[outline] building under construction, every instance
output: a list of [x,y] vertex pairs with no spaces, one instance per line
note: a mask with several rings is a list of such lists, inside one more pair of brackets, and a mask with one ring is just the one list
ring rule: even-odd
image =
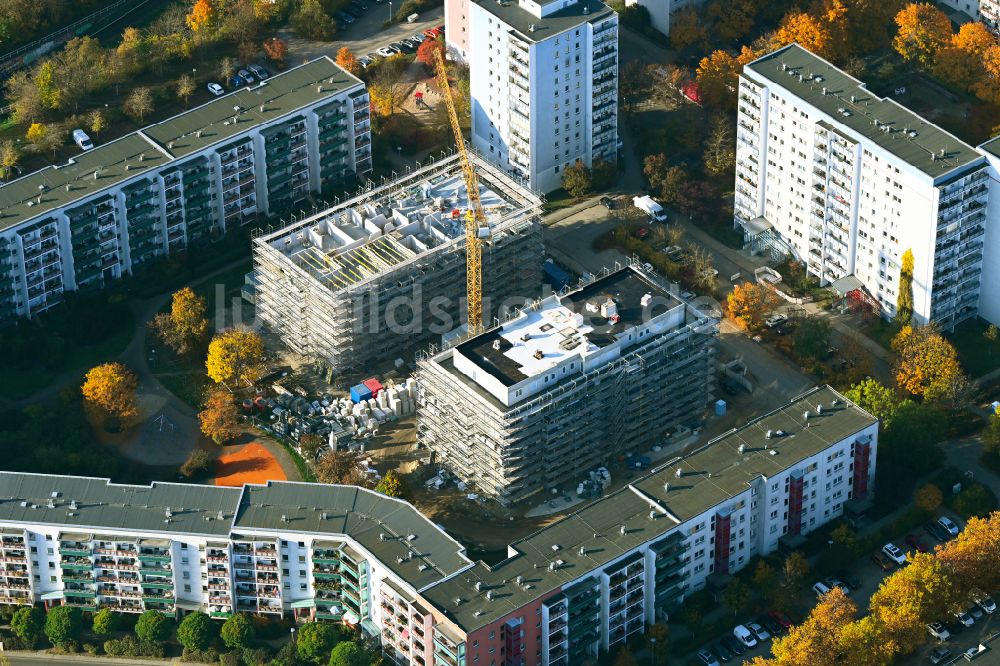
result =
[[[408,356],[465,322],[466,269],[464,228],[468,199],[458,155],[451,155],[324,211],[254,240],[257,312],[262,320],[292,349],[327,364],[335,374],[348,374]],[[491,232],[483,247],[484,318],[488,323],[506,307],[523,305],[540,293],[543,253],[539,198],[518,181],[476,155],[470,155],[480,181],[480,195]]]
[[589,471],[629,451],[637,453],[663,441],[670,427],[701,413],[713,397],[718,321],[694,309],[635,265],[602,275],[572,291],[533,302],[509,321],[442,352],[421,356],[418,362],[420,385],[418,441],[436,453],[438,460],[480,493],[510,505],[544,489],[574,487]]

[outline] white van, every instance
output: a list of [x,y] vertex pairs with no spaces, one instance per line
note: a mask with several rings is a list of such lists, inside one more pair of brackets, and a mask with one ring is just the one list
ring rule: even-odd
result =
[[74,129],[72,135],[75,144],[84,151],[92,149],[94,146],[89,136],[81,129]]

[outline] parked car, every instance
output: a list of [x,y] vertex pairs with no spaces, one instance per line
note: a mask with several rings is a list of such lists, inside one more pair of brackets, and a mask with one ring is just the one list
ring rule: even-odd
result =
[[403,53],[403,50],[397,41],[388,45],[387,48],[395,54]]
[[957,636],[965,632],[966,626],[956,619],[952,618],[952,619],[943,621],[942,623],[949,632],[951,636]]
[[788,319],[787,315],[780,313],[776,313],[766,319],[765,323],[768,328],[774,328],[779,325],[785,323]]
[[790,618],[783,612],[776,610],[768,611],[768,616],[773,619],[786,630],[790,629],[792,625]]
[[958,611],[953,614],[956,620],[966,627],[970,627],[974,625],[974,620],[970,614],[964,611]]
[[983,611],[976,603],[972,603],[969,607],[966,612],[973,617],[974,620],[979,620],[984,619],[985,615]]
[[255,64],[251,64],[246,67],[257,77],[258,80],[263,80],[268,78],[269,74],[266,69],[259,65]]
[[822,598],[826,594],[830,592],[830,587],[823,582],[816,582],[812,587],[813,590],[817,597],[818,598]]
[[648,238],[649,234],[649,230],[645,227],[639,226],[635,231],[633,235],[641,240]]
[[952,537],[959,535],[959,528],[952,520],[945,516],[941,516],[936,521],[938,525],[946,531]]
[[932,622],[927,625],[928,632],[935,638],[941,641],[946,641],[950,638],[951,634],[943,624],[939,622]]
[[342,10],[335,13],[335,18],[341,22],[349,25],[354,23],[356,20],[353,16],[344,10]]
[[937,646],[930,652],[929,659],[932,664],[937,665],[946,661],[952,655],[952,651],[942,646]]
[[934,538],[941,542],[948,540],[949,536],[948,532],[935,521],[932,521],[925,524],[924,529]]
[[700,662],[706,666],[720,666],[719,662],[713,653],[707,649],[698,650],[697,657]]
[[871,557],[871,561],[879,567],[884,572],[892,571],[895,563],[880,552],[876,552]]
[[436,39],[439,33],[433,29],[429,29],[424,31],[423,35],[429,39]]
[[724,662],[728,662],[736,657],[736,655],[724,645],[720,642],[714,646],[714,650],[720,661]]
[[856,575],[844,570],[835,571],[835,576],[840,580],[845,582],[850,589],[855,590],[859,589],[861,586],[861,581]]
[[749,622],[745,624],[759,642],[763,642],[771,639],[771,634],[761,625],[755,622]]
[[391,49],[387,47],[383,47],[377,50],[378,55],[386,58],[390,57],[396,53],[396,52]]
[[772,637],[781,635],[786,632],[785,627],[775,619],[768,615],[758,617],[758,623],[762,625],[770,634]]
[[996,604],[991,597],[979,591],[973,591],[973,598],[978,606],[987,614],[993,614],[996,610]]
[[824,580],[824,582],[829,588],[833,588],[838,587],[843,590],[844,594],[850,594],[850,587],[840,580],[836,578],[829,578]]
[[255,80],[254,76],[246,69],[240,69],[237,73],[238,77],[247,84],[254,84]]
[[216,96],[222,96],[225,92],[224,88],[220,84],[216,83],[208,83],[207,86],[209,92]]
[[85,151],[93,149],[93,144],[89,136],[81,129],[73,129],[72,136],[74,142],[81,150]]
[[919,552],[924,553],[929,552],[929,547],[921,541],[919,537],[915,534],[909,534],[904,538],[904,542]]
[[754,648],[757,644],[757,640],[746,626],[742,625],[737,625],[733,631],[733,636],[748,648]]
[[747,649],[745,645],[744,645],[733,636],[729,635],[725,635],[720,639],[720,643],[738,656],[743,655]]
[[355,8],[362,12],[367,11],[369,6],[361,0],[352,0],[350,5]]
[[885,555],[898,565],[905,565],[907,561],[905,553],[897,546],[892,543],[887,543],[882,548],[882,553]]

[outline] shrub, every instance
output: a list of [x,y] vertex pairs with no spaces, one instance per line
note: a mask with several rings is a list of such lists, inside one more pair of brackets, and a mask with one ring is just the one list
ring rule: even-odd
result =
[[50,642],[54,645],[58,646],[77,637],[82,627],[82,614],[79,608],[68,606],[58,606],[48,611],[45,621],[44,631]]
[[127,635],[119,639],[111,639],[104,642],[104,650],[109,656],[126,657],[148,657],[163,658],[166,653],[164,646],[159,643],[147,640],[140,639],[130,635]]
[[182,656],[182,661],[187,662],[203,663],[214,664],[219,662],[220,656],[217,650],[213,648],[209,648],[201,651],[191,650],[184,648]]
[[215,624],[207,614],[200,612],[188,614],[177,629],[177,639],[186,650],[196,651],[203,651],[208,647],[217,635],[217,629]]
[[219,662],[220,666],[241,666],[240,653],[237,651],[227,653],[221,654],[219,658]]
[[83,650],[90,656],[96,656],[100,654],[100,650],[99,646],[89,642],[83,644]]
[[271,651],[264,646],[253,648],[245,648],[241,650],[241,655],[242,661],[245,666],[264,666],[270,662],[271,656]]
[[93,616],[92,627],[92,632],[96,635],[106,635],[115,631],[118,625],[117,616],[109,608],[103,608]]

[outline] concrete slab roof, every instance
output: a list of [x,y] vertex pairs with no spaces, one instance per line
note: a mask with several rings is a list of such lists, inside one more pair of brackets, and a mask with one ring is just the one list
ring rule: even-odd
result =
[[0,186],[0,231],[90,196],[167,163],[171,156],[140,134],[133,133],[75,156],[64,165],[45,168]]
[[[526,41],[534,43],[541,42],[585,23],[597,23],[616,14],[614,10],[598,0],[581,0],[541,18],[521,7],[516,1],[476,0],[475,4],[496,17],[503,23],[519,33],[519,37]],[[541,4],[551,4],[552,0]]]
[[[467,632],[492,623],[532,601],[549,596],[562,587],[647,542],[667,535],[682,523],[709,510],[745,490],[751,478],[773,476],[875,423],[876,419],[848,401],[829,386],[820,386],[794,399],[785,406],[715,439],[691,454],[667,464],[623,488],[510,545],[510,557],[493,567],[481,563],[425,591],[424,596]],[[824,413],[811,419],[809,428],[803,426],[803,413],[808,410],[815,414],[820,404]],[[766,431],[782,430],[785,435],[767,440]],[[677,468],[683,470],[680,479],[674,475]],[[656,519],[650,519],[650,511],[656,511]]]
[[359,79],[339,67],[326,55],[308,63],[271,77],[256,85],[242,88],[213,100],[201,106],[140,130],[175,157],[183,157],[228,139],[251,128],[280,118],[358,85],[363,85]]
[[935,180],[961,167],[982,159],[982,155],[969,145],[889,98],[880,98],[866,88],[864,83],[796,44],[792,44],[762,57],[746,65],[745,69],[797,96],[829,116],[832,125],[846,128],[848,135],[862,136]]
[[[263,84],[241,89],[213,100],[197,108],[74,156],[67,164],[40,170],[0,186],[0,231],[95,194],[148,171],[231,138],[256,126],[287,115],[357,85],[363,85],[361,81],[336,65],[328,56],[323,57],[269,78]],[[235,105],[242,109],[237,115],[234,111]],[[238,122],[231,123],[235,114]]]
[[995,157],[1000,157],[1000,135],[983,143],[979,146],[979,150],[987,152]]

